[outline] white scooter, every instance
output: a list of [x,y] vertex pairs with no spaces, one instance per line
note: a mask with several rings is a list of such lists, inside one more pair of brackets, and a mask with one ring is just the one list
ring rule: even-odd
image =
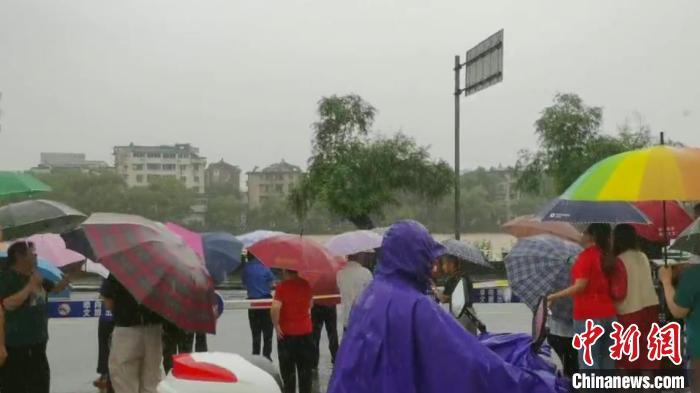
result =
[[230,353],[208,352],[177,355],[173,357],[173,368],[168,376],[157,387],[157,393],[282,393],[282,384],[279,375],[272,362],[263,357],[257,356],[243,356]]

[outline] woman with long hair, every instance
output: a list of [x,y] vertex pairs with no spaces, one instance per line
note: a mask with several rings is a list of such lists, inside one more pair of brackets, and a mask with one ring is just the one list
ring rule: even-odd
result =
[[584,234],[584,242],[590,244],[578,257],[572,268],[572,285],[565,289],[548,296],[550,302],[566,297],[573,297],[573,309],[574,329],[575,333],[584,333],[586,329],[586,321],[590,319],[597,325],[603,327],[605,331],[591,348],[592,364],[587,364],[584,360],[584,350],[579,351],[579,366],[580,370],[593,369],[614,369],[616,363],[611,359],[608,349],[613,344],[609,334],[613,331],[612,324],[616,319],[616,309],[610,291],[609,277],[615,271],[616,258],[613,252],[611,242],[611,227],[607,224],[590,224]]
[[654,287],[650,263],[646,255],[639,250],[636,231],[631,225],[623,224],[615,226],[613,240],[613,247],[615,255],[624,263],[628,283],[634,283],[634,285],[628,285],[626,297],[616,304],[619,322],[626,328],[634,324],[638,326],[640,332],[639,347],[641,352],[637,361],[631,362],[625,357],[617,363],[618,368],[631,369],[642,369],[651,370],[659,367],[658,362],[650,361],[647,355],[647,337],[653,323],[658,322],[659,308],[659,300]]

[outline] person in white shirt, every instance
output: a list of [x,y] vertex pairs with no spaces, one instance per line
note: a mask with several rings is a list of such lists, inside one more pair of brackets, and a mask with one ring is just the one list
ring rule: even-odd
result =
[[342,309],[342,321],[344,330],[347,329],[351,310],[355,302],[365,288],[369,285],[372,280],[372,275],[369,269],[363,266],[362,262],[369,260],[373,253],[360,253],[348,256],[348,262],[346,266],[338,272],[336,278],[341,297]]

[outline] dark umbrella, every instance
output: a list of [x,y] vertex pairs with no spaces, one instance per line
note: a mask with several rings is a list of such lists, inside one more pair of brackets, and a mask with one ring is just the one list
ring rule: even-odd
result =
[[5,240],[9,240],[31,236],[35,234],[48,233],[61,233],[69,231],[75,228],[88,218],[82,213],[64,204],[58,202],[47,200],[28,200],[23,202],[13,203],[0,208],[0,227],[2,227],[2,235]]
[[[551,235],[539,235],[519,240],[504,260],[510,287],[528,306],[531,310],[535,310],[541,297],[546,294],[566,288],[570,283],[570,269],[576,257],[582,250],[579,245]],[[552,313],[564,319],[572,319],[572,300],[568,298],[553,304]]]
[[470,244],[453,239],[449,239],[441,243],[445,246],[446,250],[445,254],[456,257],[464,262],[471,263],[481,266],[492,268],[493,267],[486,259],[480,249]]
[[639,209],[632,204],[627,202],[606,202],[576,201],[558,198],[552,201],[535,216],[543,221],[561,221],[575,223],[610,223],[612,224],[623,223],[649,224],[650,220]]
[[228,233],[204,233],[202,236],[202,242],[206,267],[216,284],[223,282],[229,273],[233,272],[241,264],[241,254],[243,247],[243,243],[234,236]]
[[685,230],[681,233],[671,247],[671,249],[683,251],[688,252],[695,255],[700,255],[700,220],[696,220]]

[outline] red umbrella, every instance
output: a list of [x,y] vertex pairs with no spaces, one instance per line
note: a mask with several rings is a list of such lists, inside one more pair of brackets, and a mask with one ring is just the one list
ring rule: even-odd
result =
[[660,201],[650,201],[646,202],[636,202],[633,204],[646,215],[650,219],[651,223],[646,225],[640,224],[633,224],[639,236],[652,242],[668,245],[670,240],[675,238],[694,221],[678,202],[674,201],[668,201],[665,203],[666,225],[668,236],[664,237],[664,203]]
[[186,245],[182,239],[172,233],[163,225],[138,216],[102,213],[92,215],[83,225],[84,232],[97,258],[135,298],[139,302],[184,330],[200,332],[214,333],[216,324],[214,284],[205,267],[193,250]]
[[264,264],[271,268],[294,270],[311,285],[315,295],[321,295],[338,294],[338,289],[336,283],[336,273],[342,268],[345,263],[343,259],[332,255],[324,246],[310,239],[297,235],[278,235],[258,242],[251,246],[248,250]]

